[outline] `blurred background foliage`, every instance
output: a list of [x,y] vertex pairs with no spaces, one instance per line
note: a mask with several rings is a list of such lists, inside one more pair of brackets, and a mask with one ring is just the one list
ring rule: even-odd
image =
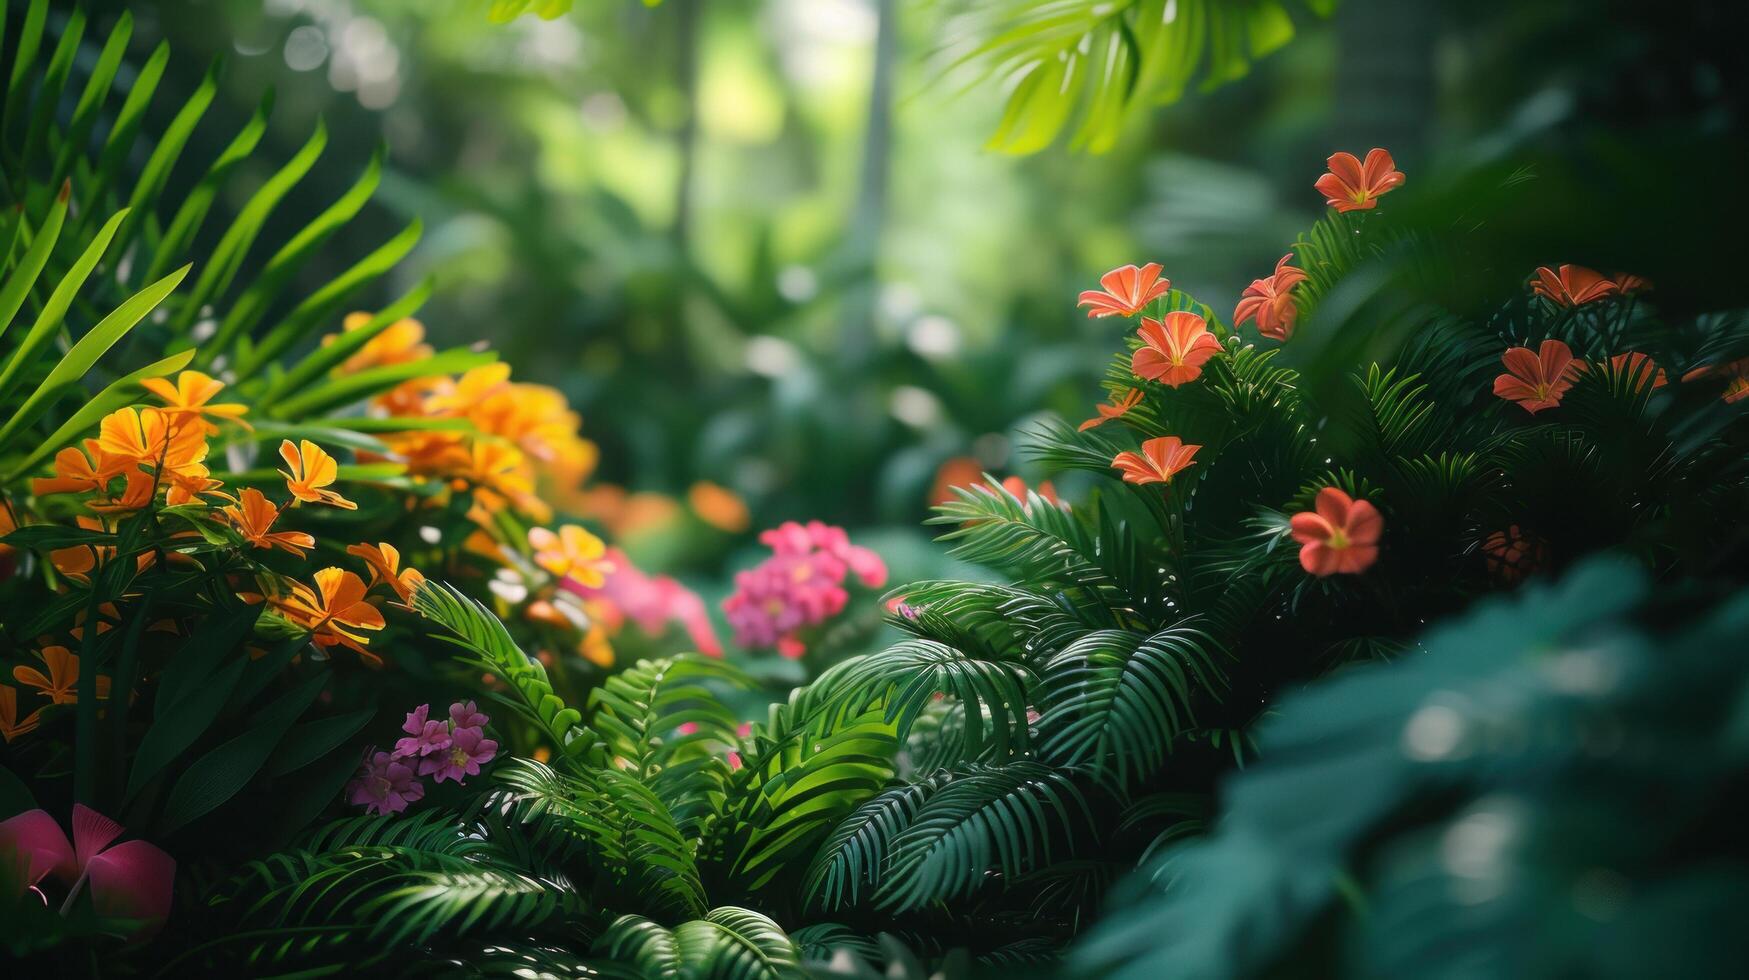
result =
[[[232,187],[243,195],[300,147],[318,116],[332,135],[325,165],[294,189],[272,220],[289,228],[342,193],[381,144],[389,149],[382,193],[353,226],[360,241],[382,241],[417,215],[427,229],[415,252],[368,302],[383,303],[436,272],[440,289],[420,314],[440,346],[489,339],[525,379],[560,386],[604,451],[599,471],[573,504],[620,534],[635,559],[717,579],[749,553],[745,534],[700,534],[694,484],[720,483],[748,502],[753,530],[793,516],[843,523],[889,557],[897,580],[944,575],[918,527],[945,480],[1029,472],[1016,443],[1043,413],[1084,418],[1121,325],[1084,319],[1072,298],[1110,266],[1152,260],[1222,314],[1323,208],[1310,184],[1329,152],[1388,146],[1413,184],[1454,190],[1420,200],[1482,200],[1510,192],[1508,215],[1479,230],[1471,260],[1481,295],[1494,295],[1542,263],[1574,262],[1649,276],[1673,314],[1737,305],[1734,238],[1745,225],[1743,3],[1724,0],[1649,5],[1631,0],[1392,0],[1090,3],[1085,0],[687,0],[520,4],[529,14],[496,24],[487,0],[204,0],[136,6],[137,37],[222,61],[220,103],[190,141],[207,158],[243,127],[263,86],[277,91],[267,141]],[[1159,17],[1208,32],[1209,45],[1150,75],[1147,32],[1111,29],[1112,8],[1142,25]],[[1092,82],[1060,86],[1066,106],[1039,99],[1017,67],[1055,64],[1052,48],[1093,54]],[[1133,85],[1102,95],[1098,42],[1133,44]],[[183,57],[163,84],[175,94],[198,86],[203,57]],[[354,258],[342,246],[304,272],[321,283]],[[1124,104],[1092,134],[1080,121],[1119,95]],[[1344,297],[1357,321],[1380,314],[1360,295]],[[91,3],[98,28],[128,5]]]

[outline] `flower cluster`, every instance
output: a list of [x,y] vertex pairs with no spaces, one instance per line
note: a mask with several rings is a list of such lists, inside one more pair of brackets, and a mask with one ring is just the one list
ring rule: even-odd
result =
[[[376,410],[390,417],[466,420],[470,429],[422,429],[387,435],[384,441],[414,476],[457,482],[472,488],[476,504],[488,514],[509,504],[545,522],[552,510],[535,491],[537,474],[544,474],[561,492],[572,492],[594,468],[599,454],[595,445],[577,434],[581,421],[560,392],[548,386],[511,382],[509,365],[493,364],[472,369],[459,376],[436,375],[409,380],[375,399]],[[342,375],[424,359],[432,355],[419,321],[406,318],[383,327],[335,370]],[[352,313],[343,324],[347,333],[365,328],[374,319],[367,313]],[[342,342],[345,334],[325,338],[325,343]]]
[[583,597],[592,622],[600,624],[610,636],[618,633],[628,620],[650,636],[660,636],[671,622],[683,627],[696,651],[709,656],[722,656],[723,649],[710,620],[704,601],[694,592],[669,576],[653,576],[638,569],[620,549],[608,549],[605,558],[609,569],[599,584],[591,587],[568,579],[563,587]]
[[846,578],[852,576],[866,588],[879,588],[888,576],[884,562],[874,551],[851,544],[844,529],[813,520],[805,525],[791,521],[760,534],[760,541],[772,549],[773,555],[754,568],[736,574],[735,591],[722,604],[737,643],[750,648],[775,649],[784,656],[798,658],[807,650],[799,632],[836,616],[847,604]]
[[381,815],[400,812],[426,794],[422,777],[432,776],[437,784],[449,779],[463,785],[467,776],[477,775],[497,754],[498,742],[484,737],[484,727],[490,720],[472,701],[452,703],[447,721],[429,719],[430,705],[425,703],[408,714],[402,729],[408,736],[398,740],[392,751],[380,751],[374,746],[367,750],[357,777],[345,787],[348,801]]

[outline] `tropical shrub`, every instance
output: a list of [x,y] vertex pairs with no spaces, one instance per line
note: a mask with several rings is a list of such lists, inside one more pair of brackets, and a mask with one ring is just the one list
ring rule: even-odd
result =
[[[1092,419],[1040,426],[1032,450],[1067,492],[994,479],[957,489],[935,519],[953,556],[988,569],[987,580],[910,582],[887,598],[896,644],[842,657],[834,617],[886,576],[881,560],[826,524],[784,524],[724,607],[742,645],[808,654],[814,677],[748,723],[734,707],[759,694],[754,679],[716,651],[701,599],[632,567],[588,528],[556,519],[594,459],[558,393],[515,383],[487,350],[431,351],[413,314],[430,286],[329,329],[355,294],[405,253],[416,224],[300,300],[287,291],[371,194],[381,167],[275,249],[257,248],[269,215],[323,150],[322,132],[224,221],[215,202],[266,122],[266,103],[181,202],[162,200],[167,175],[212,98],[209,85],[177,109],[149,152],[132,150],[168,52],[154,52],[112,114],[107,108],[130,34],[124,17],[73,94],[84,20],[75,12],[43,61],[47,0],[26,11],[2,111],[6,208],[0,220],[0,487],[7,563],[0,587],[8,684],[1,686],[0,942],[40,971],[319,976],[351,969],[406,974],[781,978],[809,968],[898,976],[966,963],[1045,970],[1106,910],[1108,888],[1140,865],[1139,899],[1078,952],[1080,969],[1158,970],[1152,937],[1236,975],[1292,958],[1399,974],[1423,969],[1444,935],[1391,947],[1363,924],[1355,947],[1320,945],[1310,928],[1365,892],[1395,895],[1431,851],[1393,819],[1420,802],[1421,827],[1468,825],[1463,795],[1415,766],[1455,763],[1467,719],[1400,706],[1400,689],[1470,684],[1534,713],[1541,679],[1514,651],[1591,640],[1568,598],[1591,594],[1621,618],[1654,615],[1635,577],[1730,579],[1742,545],[1749,323],[1741,313],[1664,313],[1644,280],[1567,265],[1537,270],[1514,296],[1488,297],[1454,275],[1465,233],[1399,218],[1413,190],[1385,151],[1336,155],[1315,187],[1331,209],[1224,319],[1148,266],[1114,269],[1080,298],[1091,316],[1139,320]],[[1741,609],[1726,603],[1691,634],[1622,628],[1618,662],[1555,659],[1557,684],[1690,663],[1740,623]],[[1567,571],[1603,550],[1641,571],[1587,571],[1514,613],[1513,639],[1423,630],[1486,596]],[[1233,792],[1231,826],[1202,844],[1228,778],[1272,743],[1256,738],[1278,699],[1335,671],[1352,671],[1283,713],[1272,760]],[[1732,731],[1724,682],[1699,711],[1667,722],[1699,743]],[[1306,782],[1348,794],[1298,833],[1257,844],[1258,829],[1306,820]],[[1556,827],[1590,769],[1534,787]],[[1246,850],[1251,874],[1216,889],[1192,877],[1220,878],[1232,850]],[[1365,296],[1388,300],[1388,318],[1354,320]],[[1656,873],[1661,857],[1638,855],[1618,874]],[[1418,891],[1403,907],[1446,909]],[[1262,941],[1222,960],[1238,935]]]

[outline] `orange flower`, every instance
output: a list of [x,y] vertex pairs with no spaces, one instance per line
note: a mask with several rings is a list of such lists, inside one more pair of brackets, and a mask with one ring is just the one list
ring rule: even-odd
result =
[[437,413],[452,412],[465,415],[507,384],[510,373],[509,364],[493,363],[470,369],[446,389],[433,394],[427,401],[427,411]]
[[688,492],[688,502],[695,514],[706,523],[727,533],[738,534],[747,530],[751,522],[751,517],[747,507],[740,497],[728,489],[709,481],[694,482]]
[[166,491],[166,502],[170,507],[199,502],[202,495],[208,495],[229,498],[223,491],[223,483],[211,477],[207,467],[197,462],[169,470],[165,473]]
[[248,427],[241,419],[248,407],[241,404],[209,404],[211,398],[225,387],[224,383],[196,370],[188,370],[180,373],[174,386],[161,377],[142,380],[141,385],[164,401],[166,405],[162,412],[174,419],[196,421],[204,435],[216,434],[220,429],[209,418],[231,420]]
[[550,508],[534,494],[531,468],[527,466],[524,454],[517,448],[496,439],[475,438],[469,447],[468,462],[460,476],[475,486],[475,497],[489,512],[501,509],[507,501],[542,520],[550,516]]
[[301,440],[297,447],[288,439],[281,442],[280,454],[290,469],[280,471],[296,501],[327,504],[349,510],[357,510],[357,504],[348,500],[337,492],[324,489],[338,478],[338,465],[335,459],[310,440]]
[[1665,371],[1657,366],[1649,355],[1638,352],[1629,352],[1612,356],[1609,361],[1609,373],[1616,377],[1628,378],[1636,392],[1644,390],[1649,382],[1652,391],[1667,385],[1667,377]]
[[1511,585],[1546,564],[1548,556],[1548,544],[1543,539],[1526,534],[1516,523],[1506,529],[1493,531],[1483,542],[1482,547],[1488,572]]
[[1734,403],[1749,397],[1749,358],[1745,358],[1719,365],[1708,365],[1692,369],[1683,375],[1681,381],[1688,382],[1718,376],[1726,377],[1726,386],[1721,398],[1727,403]]
[[1327,487],[1319,491],[1315,504],[1315,512],[1297,513],[1290,518],[1291,536],[1301,544],[1300,561],[1304,570],[1320,578],[1334,574],[1353,574],[1362,572],[1373,564],[1378,555],[1378,542],[1382,532],[1382,518],[1374,506],[1366,500],[1355,501],[1339,488]]
[[[1029,488],[1019,476],[1009,476],[1003,480],[1001,486],[1011,495],[1022,502],[1024,507],[1030,512],[1030,505],[1027,501]],[[1037,495],[1053,506],[1063,509],[1068,508],[1060,499],[1051,482],[1047,480],[1040,483],[1036,489]]]
[[929,492],[929,501],[932,505],[948,503],[957,499],[953,492],[955,488],[976,486],[983,478],[983,468],[976,458],[966,456],[949,457],[938,467]]
[[34,730],[39,726],[42,710],[39,708],[20,720],[17,715],[18,707],[17,702],[18,692],[10,686],[0,685],[0,734],[8,744],[17,737]]
[[1560,306],[1575,307],[1616,294],[1620,289],[1619,284],[1590,269],[1579,265],[1562,264],[1557,272],[1546,267],[1538,267],[1532,282],[1533,292]]
[[1101,277],[1100,283],[1104,290],[1087,290],[1080,294],[1078,305],[1089,307],[1088,317],[1134,316],[1170,289],[1170,281],[1159,277],[1163,267],[1157,263],[1149,263],[1139,268],[1133,265],[1126,265],[1110,271]]
[[236,505],[224,508],[223,513],[246,541],[257,548],[266,549],[277,547],[300,558],[305,556],[306,550],[314,547],[315,539],[307,533],[294,531],[278,532],[269,531],[281,511],[256,488],[244,488]]
[[101,472],[91,458],[102,458],[94,440],[85,440],[91,455],[71,446],[61,449],[54,458],[55,476],[51,478],[40,478],[32,480],[32,493],[38,497],[62,493],[87,493],[106,492],[109,481],[117,474]]
[[1652,283],[1643,277],[1633,274],[1621,273],[1616,276],[1613,283],[1617,292],[1624,295],[1636,292],[1652,290]]
[[563,525],[557,533],[542,527],[531,528],[528,533],[529,544],[535,548],[535,562],[555,577],[567,578],[587,588],[600,587],[605,580],[605,572],[611,569],[610,563],[603,561],[605,546],[602,540],[578,525]]
[[1523,347],[1509,348],[1501,358],[1508,372],[1495,379],[1493,390],[1498,397],[1517,402],[1531,414],[1557,406],[1582,369],[1583,362],[1575,361],[1569,347],[1562,341],[1551,339],[1542,342],[1539,353]]
[[1203,447],[1196,445],[1185,445],[1177,435],[1146,440],[1142,443],[1141,453],[1123,452],[1114,457],[1112,467],[1123,471],[1123,481],[1133,484],[1171,483],[1173,476],[1192,465],[1193,457]]
[[1078,431],[1087,431],[1108,421],[1121,418],[1142,401],[1143,393],[1139,388],[1126,388],[1122,396],[1113,393],[1111,403],[1096,406],[1097,416],[1081,423],[1078,427]]
[[1297,308],[1292,295],[1292,288],[1309,277],[1304,270],[1286,264],[1293,258],[1290,253],[1280,258],[1271,277],[1254,280],[1244,292],[1234,312],[1234,326],[1242,325],[1247,319],[1254,319],[1261,334],[1268,338],[1284,342],[1291,338],[1297,316]]
[[[419,320],[404,318],[390,324],[364,344],[336,369],[337,374],[348,375],[370,368],[416,361],[433,355],[433,349],[424,343],[424,329]],[[374,318],[372,314],[364,312],[353,312],[343,320],[343,329],[349,332],[362,328]],[[327,335],[322,342],[324,346],[336,340],[336,335]]]
[[374,546],[364,542],[347,547],[347,553],[363,559],[369,567],[371,577],[370,588],[385,583],[399,597],[402,603],[409,603],[415,588],[426,580],[423,574],[410,566],[401,570],[399,551],[386,541]]
[[1391,154],[1382,148],[1373,148],[1367,155],[1364,164],[1349,152],[1338,152],[1327,159],[1328,172],[1316,181],[1315,188],[1326,197],[1328,205],[1341,212],[1376,208],[1378,197],[1404,184],[1405,174],[1395,170]]
[[314,573],[315,589],[296,582],[291,583],[291,596],[269,598],[268,602],[290,620],[310,633],[311,642],[320,647],[344,646],[358,653],[370,663],[381,663],[380,659],[365,647],[367,640],[362,631],[381,630],[386,624],[380,611],[366,600],[367,586],[359,576],[341,568],[329,567]]
[[1222,349],[1219,341],[1208,331],[1203,317],[1186,311],[1176,311],[1166,315],[1164,322],[1145,317],[1138,332],[1145,344],[1132,355],[1131,370],[1139,378],[1158,381],[1175,388],[1200,376],[1203,363]]
[[[13,676],[19,683],[36,688],[55,705],[76,703],[78,699],[77,690],[80,658],[66,647],[57,645],[43,647],[38,653],[48,670],[47,676],[34,667],[20,666],[14,668]],[[100,675],[96,679],[97,698],[104,699],[108,697],[110,679]]]
[[203,428],[200,424],[186,424],[184,420],[152,407],[139,408],[127,407],[111,413],[101,421],[97,444],[100,472],[119,473],[132,464],[174,468],[203,461],[208,451]]
[[151,503],[156,490],[156,481],[153,476],[136,467],[127,473],[125,487],[121,496],[111,499],[94,500],[89,503],[91,509],[100,513],[127,512],[137,511],[145,508]]
[[[82,583],[88,582],[91,571],[114,556],[117,549],[111,546],[74,545],[70,547],[49,551],[49,558],[52,565],[63,575],[70,580]],[[98,518],[81,514],[76,519],[77,526],[91,531],[107,531],[108,527]],[[154,562],[154,554],[150,551],[139,554],[135,559],[137,570],[143,570]]]
[[612,668],[615,657],[606,629],[600,626],[590,627],[580,642],[579,652],[584,658],[602,668]]

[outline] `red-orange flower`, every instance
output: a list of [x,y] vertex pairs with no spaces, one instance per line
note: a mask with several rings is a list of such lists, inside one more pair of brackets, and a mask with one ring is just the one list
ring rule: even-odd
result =
[[1501,358],[1508,372],[1496,378],[1493,389],[1496,396],[1516,402],[1532,414],[1557,406],[1582,369],[1583,362],[1575,361],[1569,347],[1562,341],[1550,339],[1542,342],[1539,353],[1523,347],[1509,348]]
[[1170,281],[1159,277],[1163,267],[1157,263],[1149,263],[1139,268],[1133,265],[1126,265],[1106,273],[1100,280],[1103,290],[1087,290],[1080,294],[1078,305],[1089,307],[1088,317],[1134,316],[1170,289]]
[[1560,306],[1574,307],[1605,298],[1620,292],[1620,285],[1592,269],[1572,264],[1562,264],[1557,271],[1544,267],[1538,268],[1532,281],[1533,292]]
[[1493,531],[1483,542],[1482,547],[1488,572],[1509,584],[1515,583],[1547,563],[1548,545],[1543,539],[1526,534],[1516,523],[1506,529]]
[[308,440],[301,440],[297,446],[288,439],[281,442],[280,454],[290,469],[279,471],[286,481],[287,487],[297,501],[326,504],[349,510],[357,510],[357,504],[345,498],[337,492],[325,489],[338,478],[338,462],[319,446]]
[[1254,318],[1259,331],[1263,336],[1280,341],[1287,341],[1292,335],[1298,310],[1292,295],[1293,287],[1308,277],[1304,270],[1286,264],[1293,258],[1291,253],[1280,258],[1271,277],[1254,280],[1244,292],[1234,312],[1234,327]]
[[1645,389],[1649,382],[1652,390],[1664,387],[1668,380],[1665,371],[1657,366],[1649,355],[1639,352],[1629,352],[1612,356],[1609,361],[1609,370],[1612,375],[1628,379],[1636,392]]
[[1317,495],[1314,511],[1294,514],[1290,519],[1291,536],[1301,544],[1300,561],[1306,571],[1320,578],[1334,574],[1355,574],[1364,571],[1376,561],[1383,522],[1376,508],[1366,500],[1354,500],[1337,487],[1325,487]]
[[1132,355],[1132,372],[1138,377],[1176,387],[1193,380],[1200,375],[1204,363],[1222,349],[1219,341],[1208,331],[1203,317],[1186,311],[1176,311],[1166,315],[1164,322],[1145,317],[1138,332],[1145,344]]
[[1121,471],[1125,482],[1140,485],[1155,483],[1170,483],[1174,475],[1192,465],[1194,456],[1202,447],[1198,445],[1186,445],[1178,436],[1167,436],[1143,441],[1140,453],[1124,451],[1113,458],[1112,467]]
[[1652,290],[1652,284],[1649,280],[1641,276],[1625,273],[1619,273],[1613,281],[1617,292],[1624,294]]
[[954,489],[976,486],[982,479],[983,469],[978,460],[972,457],[961,456],[948,458],[939,467],[932,482],[929,499],[931,504],[949,503],[957,499]]
[[362,631],[381,630],[386,624],[381,612],[366,600],[368,588],[359,576],[342,568],[329,567],[314,573],[315,589],[296,582],[291,583],[291,596],[269,598],[269,602],[288,619],[311,633],[310,641],[320,647],[344,646],[358,653],[370,663],[380,663],[380,659],[365,647],[367,639]]
[[[1020,501],[1030,512],[1030,505],[1027,501],[1029,489],[1024,480],[1018,476],[1009,476],[1002,481],[1001,485],[1005,491]],[[1037,495],[1053,506],[1066,509],[1066,505],[1061,500],[1049,480],[1040,482],[1036,489]]]
[[1367,155],[1364,164],[1352,154],[1340,151],[1327,159],[1328,172],[1316,181],[1315,188],[1326,197],[1328,205],[1341,212],[1376,208],[1378,197],[1404,184],[1405,175],[1394,169],[1394,161],[1390,153],[1381,148],[1373,148]]
[[1681,381],[1688,382],[1718,376],[1726,378],[1726,386],[1721,398],[1727,403],[1734,403],[1749,397],[1749,358],[1745,358],[1719,365],[1708,365],[1692,369],[1683,375]]
[[223,513],[246,541],[257,548],[270,549],[277,547],[299,557],[304,557],[307,549],[315,547],[315,539],[307,533],[294,531],[270,531],[281,511],[257,489],[246,488],[241,491],[237,504],[223,509]]
[[402,603],[409,603],[416,587],[425,581],[423,574],[410,566],[402,570],[398,549],[385,541],[373,546],[365,542],[347,547],[347,553],[363,559],[369,567],[371,577],[370,588],[384,583],[399,597]]
[[1137,388],[1126,388],[1121,396],[1114,393],[1110,403],[1096,406],[1096,417],[1083,421],[1078,427],[1078,431],[1087,431],[1109,421],[1123,417],[1143,399],[1143,392]]

